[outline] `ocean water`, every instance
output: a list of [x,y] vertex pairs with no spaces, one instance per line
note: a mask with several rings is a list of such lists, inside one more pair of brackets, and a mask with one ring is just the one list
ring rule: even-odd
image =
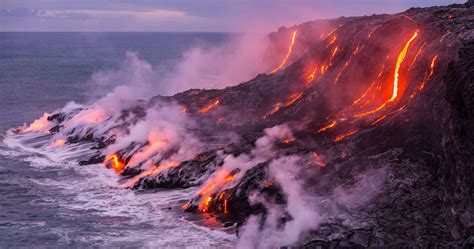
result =
[[[146,193],[138,193],[118,187],[116,175],[107,169],[95,166],[79,166],[75,163],[56,160],[51,156],[8,144],[0,135],[0,248],[18,247],[33,248],[95,247],[160,248],[193,248],[214,247],[219,248],[232,247],[236,236],[201,226],[187,220],[181,212],[173,207],[191,193],[194,189]],[[29,123],[46,112],[50,112],[71,101],[82,103],[90,100],[91,88],[87,83],[96,72],[118,67],[125,59],[127,51],[136,52],[140,58],[154,66],[163,65],[172,65],[179,61],[184,51],[197,45],[211,47],[223,43],[229,39],[229,35],[220,33],[0,33],[0,134],[5,134],[7,129]]]

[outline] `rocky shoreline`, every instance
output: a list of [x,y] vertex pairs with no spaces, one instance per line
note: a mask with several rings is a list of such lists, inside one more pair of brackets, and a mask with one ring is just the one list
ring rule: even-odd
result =
[[[257,223],[261,228],[273,225],[278,232],[293,223],[307,224],[292,213],[294,188],[310,197],[306,207],[315,211],[318,218],[314,226],[303,229],[291,247],[300,248],[474,248],[474,160],[474,121],[474,2],[469,3],[427,8],[413,8],[399,14],[341,18],[325,21],[315,21],[280,30],[269,35],[275,51],[285,51],[288,39],[293,34],[288,60],[283,68],[273,73],[261,74],[249,81],[236,86],[213,90],[192,89],[169,97],[157,96],[148,101],[138,101],[112,115],[97,118],[93,124],[76,125],[86,112],[93,111],[94,107],[73,108],[47,116],[47,130],[52,136],[63,135],[66,145],[90,143],[94,155],[79,162],[84,166],[101,163],[115,169],[123,178],[126,186],[134,190],[200,187],[200,191],[183,206],[185,212],[201,213],[207,219],[216,219],[228,227],[247,225],[249,217],[259,217]],[[126,146],[119,147],[121,134],[129,135],[144,120],[148,120],[151,110],[158,111],[156,123],[185,119],[187,124],[176,131],[177,144],[164,145],[148,140],[127,141]],[[301,184],[296,186],[281,182],[283,173]],[[169,109],[176,109],[180,116],[163,121]],[[280,173],[277,166],[294,163],[297,167]],[[154,159],[150,161],[137,161],[137,155]],[[186,153],[195,149],[196,153],[190,158]],[[165,149],[149,151],[157,146]],[[270,221],[276,211],[277,220]],[[13,133],[24,133],[25,129]]]

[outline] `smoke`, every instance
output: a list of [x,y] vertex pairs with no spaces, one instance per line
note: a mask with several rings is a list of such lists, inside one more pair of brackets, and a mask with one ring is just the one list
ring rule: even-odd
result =
[[167,84],[165,93],[170,94],[185,90],[192,88],[202,88],[206,89],[213,88],[221,88],[239,83],[250,79],[260,73],[267,71],[270,66],[264,55],[269,45],[269,40],[267,36],[255,34],[241,34],[239,35],[234,35],[230,41],[218,47],[207,48],[196,47],[189,50],[184,53],[183,60],[177,66],[175,71],[165,80]]
[[125,60],[115,69],[104,70],[93,74],[88,83],[91,100],[95,100],[105,96],[108,101],[117,101],[137,99],[146,99],[158,95],[170,95],[193,88],[202,89],[221,88],[237,84],[248,80],[262,72],[266,72],[272,66],[265,54],[269,48],[270,42],[268,36],[257,34],[230,34],[224,43],[212,46],[196,46],[183,52],[181,60],[170,66],[168,61],[157,65],[152,65],[138,56],[136,52],[127,52]]
[[193,200],[201,200],[200,208],[202,211],[202,202],[213,194],[233,186],[231,183],[229,186],[228,177],[230,173],[238,171],[232,178],[232,183],[237,184],[245,174],[249,170],[259,164],[272,159],[276,156],[278,151],[274,148],[275,143],[284,139],[293,137],[291,131],[286,124],[282,124],[264,130],[264,135],[255,142],[255,148],[248,153],[244,153],[237,156],[231,155],[224,155],[223,165],[219,169],[209,176],[207,180],[196,194]]
[[304,166],[307,164],[305,157],[292,155],[279,158],[272,161],[269,165],[267,173],[280,187],[286,199],[286,206],[279,205],[255,192],[248,198],[252,204],[262,203],[266,209],[266,215],[252,215],[243,227],[242,235],[238,243],[238,248],[276,248],[280,246],[291,245],[299,241],[302,235],[317,228],[332,217],[345,218],[344,223],[350,226],[354,226],[355,222],[347,212],[369,201],[382,187],[387,173],[385,169],[369,170],[355,177],[356,183],[351,186],[335,186],[329,195],[319,196],[309,192],[308,182],[312,181],[310,180]]
[[189,131],[195,124],[181,111],[182,107],[172,103],[170,104],[161,104],[157,107],[155,106],[147,110],[145,118],[130,126],[126,132],[118,135],[115,143],[107,148],[104,152],[107,155],[124,149],[133,144],[141,150],[130,149],[125,156],[132,156],[128,164],[131,167],[136,167],[141,165],[146,168],[165,159],[169,161],[180,162],[191,158],[202,149],[202,143]]
[[88,83],[90,90],[90,95],[91,99],[96,99],[105,95],[121,96],[117,99],[123,100],[142,98],[148,98],[154,96],[154,94],[159,93],[159,89],[153,90],[154,84],[159,77],[159,76],[151,64],[139,58],[137,53],[133,52],[127,52],[125,60],[120,64],[118,68],[114,70],[110,69],[101,71],[94,73]]

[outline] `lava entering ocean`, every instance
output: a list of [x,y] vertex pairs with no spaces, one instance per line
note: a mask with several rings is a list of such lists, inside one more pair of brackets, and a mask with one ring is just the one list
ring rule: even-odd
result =
[[[461,160],[457,150],[466,127],[457,127],[453,120],[466,118],[463,108],[449,105],[461,105],[459,98],[470,92],[443,86],[445,76],[460,84],[460,79],[447,73],[470,63],[448,64],[458,58],[470,58],[463,42],[473,29],[457,19],[467,15],[467,7],[457,6],[455,10],[444,8],[412,9],[402,14],[338,19],[327,21],[316,21],[281,30],[269,36],[273,43],[287,46],[286,52],[269,51],[274,57],[283,58],[267,75],[263,72],[248,82],[222,89],[206,90],[195,89],[169,96],[157,96],[149,100],[119,101],[119,96],[111,94],[91,106],[69,105],[50,114],[46,113],[29,125],[10,130],[6,139],[16,139],[26,146],[50,152],[75,151],[74,159],[81,158],[80,165],[102,164],[118,173],[122,187],[134,189],[162,189],[198,187],[186,200],[171,204],[201,215],[212,214],[229,226],[238,222],[243,243],[256,247],[274,247],[323,240],[329,243],[367,238],[361,247],[401,246],[394,238],[403,233],[403,240],[432,242],[430,229],[435,229],[431,220],[435,220],[438,227],[433,234],[442,234],[445,242],[451,237],[440,217],[444,215],[438,187],[443,184],[435,173],[441,169],[452,174],[444,180],[452,184],[454,172],[443,167],[453,164],[445,158]],[[449,104],[439,96],[449,96]],[[110,105],[110,98],[119,106]],[[466,164],[454,164],[464,169]],[[460,177],[459,184],[467,184]],[[443,116],[448,111],[456,114]]]

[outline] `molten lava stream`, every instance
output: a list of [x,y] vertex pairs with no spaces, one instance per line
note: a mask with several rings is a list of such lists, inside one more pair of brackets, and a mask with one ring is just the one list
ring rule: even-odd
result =
[[327,164],[323,161],[322,161],[320,157],[316,152],[312,152],[311,154],[313,159],[313,162],[320,167],[325,167]]
[[334,120],[332,121],[318,130],[317,132],[319,133],[327,130],[334,127],[337,123],[337,122],[338,121]]
[[317,73],[318,67],[318,66],[317,64],[309,75],[308,74],[306,86],[309,87],[312,85],[312,81],[313,81]]
[[303,93],[304,92],[299,92],[295,93],[290,97],[285,106],[286,107],[291,105],[295,102],[302,97]]
[[409,67],[408,67],[410,71],[412,67],[417,60],[420,55],[424,49],[426,45],[426,43],[424,43],[419,49],[413,59]]
[[334,84],[338,84],[337,83],[342,74],[347,68],[350,64],[354,56],[355,56],[359,53],[360,47],[361,46],[357,46],[356,48],[349,58],[345,63],[341,69],[340,70],[336,77],[335,76]]
[[24,128],[25,127],[20,128],[20,132],[38,132],[44,130],[44,132],[48,134],[49,133],[48,129],[49,127],[47,126],[51,123],[48,120],[48,118],[50,114],[48,113],[44,113],[42,117],[33,121],[28,127]]
[[374,125],[382,121],[388,117],[389,116],[400,112],[406,108],[406,105],[403,105],[403,106],[396,110],[387,114],[388,115],[381,116],[383,117],[378,118],[371,123],[371,125]]
[[327,44],[326,48],[327,48],[333,44],[337,39],[337,37],[338,36],[334,35],[330,42]]
[[57,147],[61,147],[65,145],[65,141],[64,139],[61,139],[54,141],[53,146]]
[[288,51],[286,55],[282,61],[277,67],[272,70],[272,74],[278,71],[282,68],[284,67],[292,52],[293,48],[293,47],[295,43],[297,32],[297,30],[295,30],[292,35],[291,42],[288,48]]
[[354,106],[367,96],[368,93],[372,90],[374,86],[380,78],[382,75],[384,71],[385,65],[382,65],[382,67],[379,73],[376,78],[370,85],[364,93],[359,98],[354,101],[352,105]]
[[334,140],[332,141],[337,142],[343,140],[343,139],[356,133],[358,131],[354,129],[346,133],[338,136],[334,138]]
[[206,113],[220,104],[220,100],[218,99],[216,100],[212,103],[204,107],[197,112],[201,113]]
[[402,64],[405,58],[409,48],[411,44],[415,39],[418,35],[418,31],[417,30],[409,40],[408,40],[403,49],[399,54],[397,60],[394,73],[393,87],[392,94],[391,98],[378,107],[370,111],[368,111],[363,113],[357,114],[353,117],[357,118],[360,118],[377,112],[384,108],[389,103],[393,102],[397,99],[399,92],[399,77],[401,64]]
[[337,45],[333,50],[333,51],[330,58],[328,67],[332,66],[333,60],[339,48]]
[[429,72],[424,78],[418,85],[414,92],[410,95],[410,98],[413,98],[417,93],[423,89],[426,83],[431,77],[434,73],[434,68],[436,64],[436,62],[438,55],[435,55],[431,61],[430,67],[430,71]]
[[221,189],[229,183],[233,181],[236,177],[232,175],[228,175],[222,178],[220,178],[226,174],[225,170],[223,173],[218,174],[218,178],[206,183],[206,185],[200,190],[198,195],[201,196],[201,200],[198,205],[199,210],[202,212],[208,212],[209,210],[209,206],[212,200],[214,199],[212,195],[218,191],[214,191],[219,189]]
[[179,166],[181,164],[178,162],[169,162],[161,164],[158,166],[153,166],[149,169],[132,178],[132,179],[123,184],[122,187],[128,188],[133,186],[141,179],[148,176],[156,175],[166,170]]
[[110,161],[112,162],[112,167],[117,173],[121,173],[125,167],[125,165],[121,160],[119,156],[119,155],[114,153],[108,157],[104,163],[106,163]]
[[272,109],[272,110],[265,114],[263,118],[266,119],[267,117],[272,115],[277,112],[282,108],[280,107],[287,107],[291,105],[303,96],[303,92],[297,92],[290,96],[289,100],[283,105],[280,102],[276,103]]
[[434,68],[436,64],[436,62],[438,55],[435,55],[432,60],[430,66],[430,71],[428,75],[424,81],[420,84],[419,89],[420,90],[422,90],[424,88],[424,84],[425,85],[427,80],[430,79],[434,72]]

